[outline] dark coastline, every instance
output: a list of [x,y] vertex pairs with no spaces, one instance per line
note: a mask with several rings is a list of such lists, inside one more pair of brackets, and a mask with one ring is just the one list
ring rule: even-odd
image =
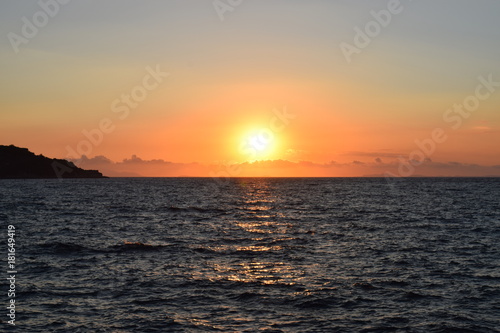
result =
[[71,162],[61,159],[54,159],[46,157],[42,155],[35,155],[26,148],[22,148],[11,145],[10,146],[0,145],[0,179],[41,179],[64,178],[107,178],[96,170],[86,170],[79,168]]

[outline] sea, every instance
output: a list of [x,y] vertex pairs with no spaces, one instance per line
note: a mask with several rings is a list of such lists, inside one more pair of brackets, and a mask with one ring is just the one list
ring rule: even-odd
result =
[[[0,217],[2,232],[2,299],[0,332],[409,332],[500,332],[500,178],[410,178],[406,179],[360,178],[111,178],[107,179],[0,180]],[[9,297],[8,232],[9,225],[14,227],[15,257],[15,296]],[[10,323],[8,306],[15,299],[15,321]]]

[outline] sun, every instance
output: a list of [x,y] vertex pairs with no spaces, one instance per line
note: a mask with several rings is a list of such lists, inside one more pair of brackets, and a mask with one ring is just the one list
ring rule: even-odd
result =
[[265,151],[269,146],[271,142],[271,140],[267,137],[266,136],[261,134],[257,134],[250,137],[248,140],[251,147],[260,152]]
[[243,137],[239,147],[240,159],[247,161],[254,161],[259,160],[270,159],[276,151],[277,143],[277,137],[274,132],[266,128],[262,128],[262,129],[250,131]]

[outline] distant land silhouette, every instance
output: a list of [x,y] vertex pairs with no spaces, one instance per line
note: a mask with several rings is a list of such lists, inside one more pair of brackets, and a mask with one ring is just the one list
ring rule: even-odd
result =
[[98,170],[86,170],[79,168],[71,162],[61,159],[54,159],[48,158],[42,155],[35,155],[26,148],[22,148],[11,145],[10,146],[0,145],[0,179],[13,179],[36,178],[106,178]]

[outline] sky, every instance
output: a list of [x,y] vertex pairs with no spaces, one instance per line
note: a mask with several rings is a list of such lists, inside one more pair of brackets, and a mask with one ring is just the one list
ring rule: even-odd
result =
[[210,176],[214,177],[261,176],[500,176],[500,1],[428,0],[353,1],[341,0],[120,0],[96,1],[40,0],[36,1],[1,1],[0,7],[0,144],[21,146],[48,157],[72,159],[78,166],[100,170],[108,176]]

